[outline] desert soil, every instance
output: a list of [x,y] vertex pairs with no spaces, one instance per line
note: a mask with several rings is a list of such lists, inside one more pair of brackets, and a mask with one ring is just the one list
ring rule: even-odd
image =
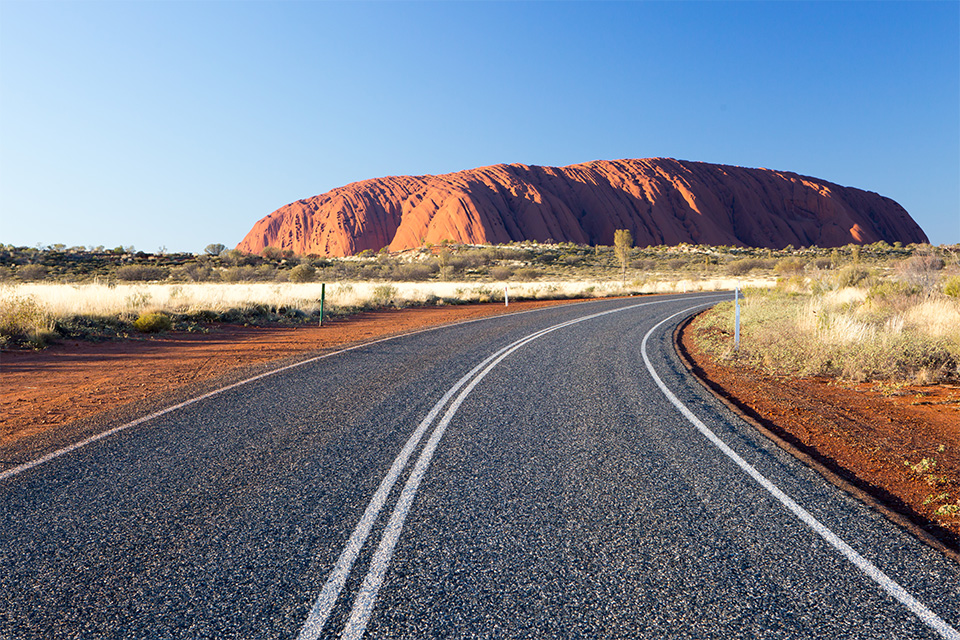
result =
[[770,431],[894,511],[905,516],[955,550],[960,539],[960,512],[953,515],[935,513],[944,504],[957,504],[960,497],[960,385],[909,385],[843,382],[826,378],[778,378],[744,366],[719,362],[699,349],[693,336],[702,329],[695,320],[680,332],[679,343],[699,376],[721,396]]
[[283,326],[251,327],[235,325],[209,325],[209,333],[170,333],[97,343],[66,340],[39,351],[3,351],[0,355],[0,448],[15,448],[18,442],[60,428],[76,420],[92,418],[104,412],[223,375],[232,370],[302,354],[335,350],[346,346],[444,324],[572,302],[567,300],[512,302],[507,308],[502,304],[479,304],[368,312],[319,326]]
[[[960,515],[936,515],[937,507],[960,500],[960,385],[904,386],[869,384],[843,384],[819,378],[778,379],[754,370],[719,363],[698,350],[691,334],[698,329],[695,321],[680,334],[680,342],[698,375],[749,416],[839,474],[956,549],[960,535]],[[432,326],[571,302],[567,301],[527,301],[509,305],[487,304],[370,312],[319,327],[305,326],[244,327],[224,325],[210,327],[210,333],[177,333],[97,343],[65,341],[38,352],[4,351],[0,357],[0,448],[16,447],[18,441],[54,432],[78,420],[93,418],[118,406],[129,405],[245,367],[308,353],[318,353]]]

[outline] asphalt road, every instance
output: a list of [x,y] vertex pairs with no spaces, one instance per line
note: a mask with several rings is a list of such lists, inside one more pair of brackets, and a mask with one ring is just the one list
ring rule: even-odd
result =
[[960,568],[822,480],[733,416],[687,375],[672,349],[671,330],[693,308],[723,296],[700,294],[599,301],[477,321],[385,341],[304,363],[166,412],[29,468],[8,468],[0,481],[0,637],[7,638],[630,638],[960,638]]

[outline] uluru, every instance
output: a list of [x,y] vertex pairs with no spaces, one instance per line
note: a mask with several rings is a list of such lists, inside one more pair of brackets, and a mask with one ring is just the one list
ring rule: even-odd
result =
[[826,247],[879,242],[927,243],[926,235],[903,207],[893,200],[871,192],[789,172],[658,158],[590,162],[562,167],[502,164],[439,175],[385,177],[361,181],[283,206],[256,223],[236,249],[256,254],[269,245],[301,255],[348,256],[368,249],[398,251],[444,241],[472,244],[494,244],[529,240],[611,245],[616,229],[629,229],[637,246],[696,244],[783,248],[789,245]]

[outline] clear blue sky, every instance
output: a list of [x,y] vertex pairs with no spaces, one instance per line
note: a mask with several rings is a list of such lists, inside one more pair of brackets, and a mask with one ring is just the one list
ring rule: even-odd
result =
[[200,251],[209,243],[236,244],[256,221],[280,206],[354,181],[387,175],[444,173],[503,162],[561,166],[591,160],[656,156],[786,170],[881,193],[902,203],[936,244],[960,243],[960,2],[717,2],[332,3],[310,2],[0,2],[0,242],[18,245],[134,245],[139,250]]

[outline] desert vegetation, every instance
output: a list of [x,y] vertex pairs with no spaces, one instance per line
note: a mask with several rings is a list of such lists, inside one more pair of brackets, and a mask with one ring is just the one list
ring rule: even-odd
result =
[[[334,318],[376,308],[503,301],[505,290],[512,299],[593,297],[668,292],[731,289],[737,284],[751,288],[751,306],[762,299],[757,292],[773,287],[769,300],[819,295],[830,310],[833,298],[824,298],[825,291],[856,287],[868,291],[889,281],[888,287],[912,287],[944,297],[960,288],[954,250],[926,246],[854,245],[833,249],[811,248],[774,250],[696,245],[633,247],[625,241],[619,247],[530,242],[496,246],[475,246],[446,243],[398,253],[366,251],[357,256],[337,259],[297,255],[271,247],[254,256],[211,243],[202,254],[143,253],[127,246],[113,249],[55,246],[31,248],[0,246],[0,342],[5,347],[38,347],[58,337],[96,339],[169,330],[205,331],[210,322],[263,323],[305,323],[318,321],[321,282],[327,284],[325,314]],[[892,288],[885,297],[895,298]]]
[[742,300],[741,347],[734,351],[732,303],[722,303],[704,315],[698,327],[702,348],[727,361],[757,367],[778,375],[820,375],[861,382],[878,381],[891,384],[926,383],[960,379],[960,254],[956,247],[925,247],[885,260],[867,260],[861,248],[846,262],[832,257],[829,264],[794,257],[779,261],[773,268],[779,277],[776,286],[766,289],[747,289]]

